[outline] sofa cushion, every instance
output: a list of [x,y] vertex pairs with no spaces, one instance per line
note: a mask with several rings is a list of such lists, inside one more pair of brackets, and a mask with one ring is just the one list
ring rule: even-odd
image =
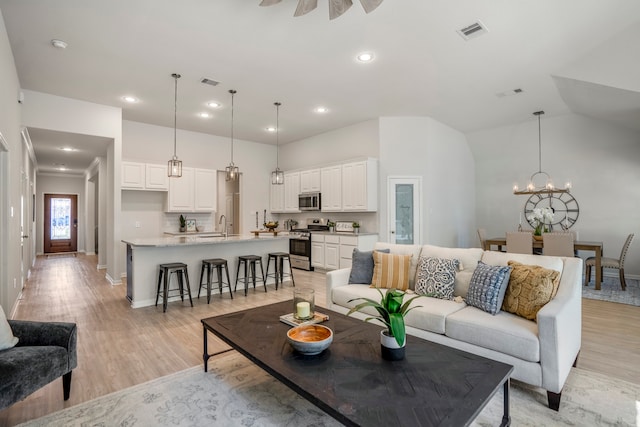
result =
[[415,287],[416,293],[442,299],[451,300],[453,297],[455,278],[460,262],[456,259],[447,259],[421,256],[418,265],[416,283]]
[[[371,284],[374,268],[373,251],[361,251],[357,248],[354,248],[352,256],[352,264],[348,284]],[[382,249],[378,252],[389,253],[389,249]]]
[[460,261],[459,269],[456,274],[454,289],[454,296],[459,296],[466,297],[470,281],[478,261],[482,259],[483,254],[483,250],[479,248],[448,248],[430,245],[422,246],[421,256],[435,257],[439,258],[456,259]]
[[381,242],[377,242],[374,247],[374,250],[386,249],[390,249],[391,253],[410,255],[412,255],[411,261],[409,269],[409,288],[413,290],[415,289],[415,283],[416,271],[418,262],[422,247],[418,245],[404,245]]
[[495,316],[474,307],[467,307],[448,316],[446,320],[446,336],[465,342],[513,356],[526,361],[540,362],[540,345],[538,335],[538,327],[536,323],[507,312],[500,312]]
[[15,337],[11,328],[7,320],[4,311],[0,305],[0,351],[6,349],[13,348],[18,342],[18,338]]
[[408,289],[409,283],[409,269],[412,255],[390,254],[386,254],[375,250],[373,254],[374,262],[374,270],[371,285],[371,287],[404,290]]
[[511,267],[505,266],[490,266],[478,260],[478,264],[472,276],[466,300],[467,304],[481,309],[493,315],[500,311],[509,279]]
[[545,256],[525,254],[508,253],[504,253],[496,251],[485,251],[481,258],[483,262],[490,265],[496,265],[507,266],[509,261],[513,260],[528,265],[538,265],[545,268],[555,270],[562,273],[564,265],[563,259],[560,257]]
[[[449,300],[427,297],[422,297],[416,299],[411,302],[410,307],[416,307],[405,315],[405,325],[439,334],[445,334],[447,316],[460,310],[466,307],[465,302],[457,302]],[[405,298],[410,298],[408,294]]]
[[510,277],[502,307],[503,310],[510,312],[530,320],[536,320],[537,312],[553,298],[557,292],[561,274],[557,271],[533,265],[525,265],[515,261],[509,261],[508,265],[512,267],[512,271]]

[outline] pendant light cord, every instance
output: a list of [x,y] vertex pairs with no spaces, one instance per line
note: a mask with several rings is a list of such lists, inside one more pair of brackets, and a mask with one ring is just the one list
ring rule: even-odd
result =
[[538,114],[539,141],[539,173],[541,173],[542,172],[541,167],[541,123],[540,114]]
[[277,166],[276,168],[278,171],[279,167],[279,108],[281,104],[280,102],[277,102],[273,104],[276,105],[277,112],[276,129],[276,135],[277,155]]
[[173,76],[175,81],[174,102],[174,157],[173,155],[174,160],[177,159],[176,151],[177,137],[177,88],[178,84],[177,83],[178,79],[182,76],[179,74],[175,74],[175,73],[171,75]]
[[234,135],[234,96],[236,92],[235,90],[229,90],[229,93],[231,93],[232,100],[231,101],[232,105],[231,118],[231,163],[233,166],[233,155]]

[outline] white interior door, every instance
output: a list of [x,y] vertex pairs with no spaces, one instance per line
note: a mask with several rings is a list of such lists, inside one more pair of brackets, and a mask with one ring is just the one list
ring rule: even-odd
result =
[[388,233],[389,231],[388,241],[392,243],[401,244],[421,244],[421,177],[388,177]]

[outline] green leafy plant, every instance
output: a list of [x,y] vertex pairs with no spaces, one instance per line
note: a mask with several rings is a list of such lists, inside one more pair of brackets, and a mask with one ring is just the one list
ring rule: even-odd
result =
[[327,222],[327,226],[331,228],[331,227],[335,227],[335,222],[329,221]]
[[400,347],[404,344],[406,334],[405,329],[404,316],[413,309],[422,306],[416,306],[409,308],[410,303],[415,299],[423,295],[417,295],[402,303],[406,293],[395,288],[389,289],[384,295],[381,290],[376,288],[381,297],[380,303],[368,298],[357,298],[349,300],[348,302],[362,300],[364,301],[351,309],[346,315],[349,315],[366,307],[373,307],[378,311],[379,315],[377,316],[366,318],[365,321],[378,320],[386,325],[388,329],[388,335],[393,336]]
[[352,225],[353,228],[360,228],[360,224],[357,222],[353,222]]
[[185,226],[186,228],[186,218],[182,215],[180,215],[179,219],[180,223],[180,227],[184,228]]

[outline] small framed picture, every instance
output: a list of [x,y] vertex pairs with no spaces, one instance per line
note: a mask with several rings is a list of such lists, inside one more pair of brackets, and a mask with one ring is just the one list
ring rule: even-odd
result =
[[186,219],[186,231],[189,232],[195,232],[196,230],[196,219]]

